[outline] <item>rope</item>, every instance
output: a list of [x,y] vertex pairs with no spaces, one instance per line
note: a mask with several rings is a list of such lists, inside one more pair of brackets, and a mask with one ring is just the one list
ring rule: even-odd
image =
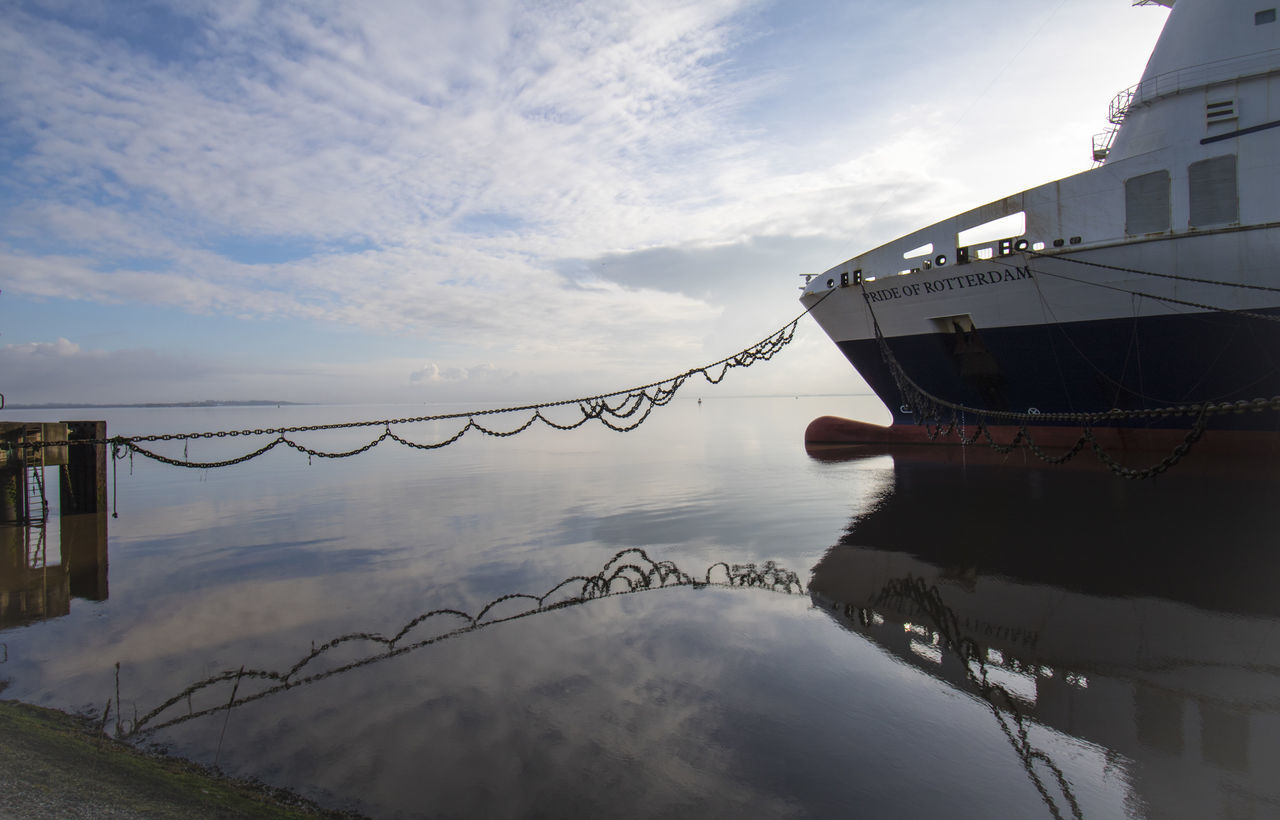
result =
[[1021,252],[1029,256],[1048,259],[1055,259],[1072,263],[1121,272],[1186,282],[1280,293],[1280,288],[1268,286],[1208,279],[1161,273],[1113,265],[1081,259],[1065,254],[1048,254],[1028,249]]
[[[1266,321],[1280,322],[1280,316],[1259,313],[1238,309],[1232,309],[1143,292],[1097,282],[1079,279],[1062,274],[1027,267],[1032,273],[1041,274],[1081,284],[1089,285],[1119,292],[1129,295],[1147,298],[1167,303],[1190,307],[1200,310],[1233,314]],[[1211,284],[1231,284],[1229,283],[1211,282]],[[1207,280],[1187,280],[1204,282]],[[1270,288],[1266,290],[1275,290]]]
[[[135,436],[117,436],[104,439],[26,442],[18,446],[34,450],[71,444],[111,446],[113,458],[119,460],[136,454],[170,466],[198,469],[227,467],[254,459],[284,445],[310,457],[330,459],[348,458],[364,453],[387,440],[418,450],[435,450],[452,444],[473,430],[487,436],[502,438],[516,435],[539,423],[561,431],[573,430],[593,420],[617,432],[630,432],[646,421],[654,408],[668,405],[688,380],[699,375],[712,385],[718,385],[733,368],[745,368],[770,359],[793,341],[799,322],[834,291],[830,291],[773,334],[735,354],[669,378],[618,391],[579,398],[490,409],[410,417],[314,425]],[[184,443],[184,458],[169,457],[142,445],[148,443],[268,435],[276,437],[257,449],[232,458],[202,462],[188,460]],[[321,451],[289,439],[290,434],[363,428],[382,428],[381,433],[360,447],[342,451]],[[463,427],[449,437],[434,443],[415,442],[394,433],[391,426],[437,421],[464,421]],[[531,413],[523,422],[508,430],[494,429],[479,422],[483,417],[511,413]],[[565,424],[546,417],[544,409],[575,406],[581,417]]]

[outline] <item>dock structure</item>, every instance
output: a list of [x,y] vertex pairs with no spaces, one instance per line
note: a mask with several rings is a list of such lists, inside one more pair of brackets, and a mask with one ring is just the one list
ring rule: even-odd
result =
[[[59,497],[62,515],[106,511],[106,444],[106,421],[0,422],[0,523],[29,523],[48,519],[48,489],[45,485],[44,467],[60,466]],[[48,442],[68,442],[49,447]]]
[[[106,422],[100,421],[14,422],[0,422],[0,629],[68,614],[72,597],[98,601],[107,599]],[[45,475],[47,467],[58,467],[58,524],[56,533],[50,532],[51,492]],[[49,441],[66,443],[48,446]]]

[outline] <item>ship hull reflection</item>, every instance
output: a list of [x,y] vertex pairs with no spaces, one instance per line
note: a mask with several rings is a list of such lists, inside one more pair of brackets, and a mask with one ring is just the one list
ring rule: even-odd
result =
[[1056,815],[1076,815],[1071,787],[1051,760],[1025,744],[1025,722],[1035,722],[1101,747],[1129,784],[1128,806],[1139,816],[1254,817],[1280,812],[1280,787],[1271,775],[1280,769],[1280,603],[1280,554],[1273,546],[1280,524],[1276,477],[1230,463],[1207,462],[1148,483],[1124,482],[1090,470],[942,463],[912,451],[894,454],[894,485],[871,511],[858,517],[812,570],[812,601],[845,628],[867,637],[900,660],[988,703]]

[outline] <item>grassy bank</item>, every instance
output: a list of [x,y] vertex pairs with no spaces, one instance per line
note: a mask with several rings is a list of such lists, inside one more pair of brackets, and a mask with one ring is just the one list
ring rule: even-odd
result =
[[187,761],[151,755],[100,735],[85,719],[13,701],[0,701],[0,817],[82,817],[86,816],[139,817],[247,817],[254,818],[351,817],[340,813],[328,812],[292,794],[256,784],[228,780]]

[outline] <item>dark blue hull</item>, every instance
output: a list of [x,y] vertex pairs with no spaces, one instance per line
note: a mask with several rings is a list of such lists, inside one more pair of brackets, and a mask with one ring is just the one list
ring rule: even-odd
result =
[[[1151,409],[1205,402],[1245,401],[1280,396],[1280,323],[1246,315],[1217,312],[999,328],[983,328],[971,334],[941,333],[896,337],[886,342],[907,375],[923,390],[945,401],[980,409],[1015,412],[1072,413]],[[917,422],[903,407],[903,401],[876,339],[839,342],[840,349],[891,411],[896,425]],[[1214,415],[1212,428],[1280,432],[1280,414],[1270,412]],[[1161,428],[1187,428],[1188,417],[1125,420],[1115,426]],[[1261,311],[1280,319],[1280,308]]]

